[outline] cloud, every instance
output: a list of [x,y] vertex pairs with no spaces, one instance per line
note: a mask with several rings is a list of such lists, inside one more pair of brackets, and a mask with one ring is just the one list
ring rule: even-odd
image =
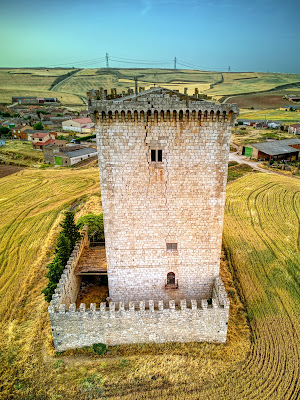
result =
[[141,15],[145,15],[151,10],[152,6],[152,4],[150,0],[143,0],[142,2],[144,6],[144,7],[141,12]]

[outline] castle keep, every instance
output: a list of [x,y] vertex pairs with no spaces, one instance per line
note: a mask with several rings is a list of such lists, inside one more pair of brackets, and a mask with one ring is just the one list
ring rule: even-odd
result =
[[114,344],[156,341],[200,341],[204,340],[222,342],[226,340],[229,304],[219,273],[228,157],[230,144],[231,126],[239,111],[235,105],[219,105],[162,88],[154,88],[119,98],[114,91],[110,97],[102,90],[89,92],[89,111],[96,124],[96,128],[105,234],[108,284],[109,288],[109,307],[103,302],[98,310],[96,303],[87,310],[83,304],[77,311],[74,304],[79,284],[74,275],[76,261],[83,246],[87,244],[86,231],[73,254],[51,303],[49,309],[56,349],[61,350],[72,347],[78,347],[98,342]]

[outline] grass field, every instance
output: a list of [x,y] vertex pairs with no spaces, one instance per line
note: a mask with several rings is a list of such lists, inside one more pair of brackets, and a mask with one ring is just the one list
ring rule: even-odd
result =
[[279,129],[256,129],[252,127],[247,126],[243,131],[240,125],[232,129],[231,142],[239,146],[244,144],[260,142],[265,141],[268,139],[274,139],[279,140],[286,139],[295,138],[295,135],[290,134],[286,131],[282,131]]
[[87,91],[93,88],[105,87],[106,89],[117,88],[120,93],[134,87],[134,76],[139,76],[139,86],[143,86],[147,89],[155,84],[173,89],[178,89],[184,92],[184,87],[188,87],[188,93],[193,95],[196,86],[200,90],[204,90],[209,89],[210,85],[221,79],[221,74],[212,72],[191,71],[187,70],[181,71],[177,70],[151,69],[103,69],[101,70],[93,69],[82,70],[76,74],[60,86],[59,90],[70,93],[74,93],[85,96]]
[[289,84],[298,83],[300,82],[300,74],[271,73],[223,73],[224,81],[205,92],[211,96],[218,96],[231,95],[243,93],[256,92],[260,92],[272,89],[278,86]]
[[86,96],[86,92],[92,88],[97,88],[101,86],[107,89],[116,88],[120,92],[125,91],[129,88],[134,88],[134,76],[139,76],[139,85],[148,88],[154,85],[162,86],[183,92],[186,86],[189,95],[193,94],[196,87],[202,92],[217,99],[225,95],[233,95],[252,92],[261,92],[272,89],[278,86],[300,82],[300,74],[268,73],[259,73],[247,72],[243,73],[211,72],[192,70],[154,69],[118,69],[112,68],[104,69],[83,69],[77,72],[69,79],[59,85],[55,91],[49,91],[50,87],[58,76],[64,75],[73,70],[61,69],[0,69],[0,102],[11,102],[11,97],[15,95],[24,96],[36,95],[45,96],[56,96],[65,104],[82,104],[81,100],[78,96]]
[[300,121],[300,112],[296,111],[288,111],[276,109],[274,110],[247,110],[241,109],[240,113],[238,118],[243,119],[258,119],[263,120],[267,119],[268,120],[281,121],[286,124],[295,123],[299,123]]
[[296,103],[291,103],[283,97],[288,94],[292,94],[300,96],[300,88],[291,88],[289,89],[280,90],[276,91],[266,92],[255,94],[244,95],[240,96],[235,96],[227,99],[226,103],[235,103],[241,108],[252,108],[250,107],[258,108],[277,109],[281,107],[293,107]]
[[35,165],[38,166],[44,162],[44,156],[42,151],[37,151],[32,148],[32,141],[28,142],[15,140],[6,140],[5,146],[0,147],[0,160],[6,163],[11,163],[17,165],[27,166],[31,166]]
[[208,399],[251,400],[256,399],[297,400],[300,388],[299,373],[299,318],[300,310],[298,281],[300,260],[299,243],[300,182],[295,179],[267,174],[249,174],[228,185],[224,230],[224,245],[231,263],[230,270],[234,273],[237,287],[241,294],[247,311],[251,330],[251,345],[244,310],[226,267],[226,262],[222,261],[222,276],[231,298],[231,309],[228,340],[226,346],[203,343],[129,346],[112,347],[104,356],[96,356],[87,350],[71,351],[54,356],[46,305],[40,292],[45,285],[45,266],[52,254],[62,210],[75,201],[81,206],[80,215],[85,211],[101,210],[100,199],[94,196],[84,206],[83,199],[88,195],[99,192],[98,169],[76,170],[25,170],[1,179],[0,218],[0,250],[1,258],[0,281],[0,367],[1,399],[85,399],[100,398],[129,400],[142,399]]
[[56,97],[64,104],[83,104],[80,98],[72,93],[63,93],[49,90],[51,86],[59,76],[65,75],[69,72],[72,72],[72,69],[0,69],[0,102],[11,104],[12,96],[35,96]]

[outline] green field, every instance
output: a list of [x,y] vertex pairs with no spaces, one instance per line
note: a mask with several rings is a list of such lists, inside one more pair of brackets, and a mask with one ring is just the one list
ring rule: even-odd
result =
[[[261,92],[275,88],[282,85],[296,86],[300,81],[300,74],[270,73],[256,73],[252,72],[238,73],[224,73],[193,70],[151,69],[117,69],[113,68],[107,69],[82,69],[77,72],[71,69],[52,69],[0,69],[0,102],[10,103],[12,96],[38,95],[43,96],[56,96],[65,104],[83,104],[79,96],[86,96],[86,92],[92,88],[103,87],[107,89],[117,88],[119,92],[125,91],[129,88],[134,88],[134,76],[139,76],[139,85],[148,88],[154,85],[165,87],[183,92],[186,87],[190,96],[197,87],[200,92],[217,99],[223,96],[229,96],[244,93]],[[50,87],[58,77],[73,71],[76,72],[72,77],[59,85],[55,91],[50,91]]]

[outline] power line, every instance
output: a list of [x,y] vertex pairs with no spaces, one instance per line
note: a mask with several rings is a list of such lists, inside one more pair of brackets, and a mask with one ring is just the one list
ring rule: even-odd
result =
[[98,59],[94,59],[82,61],[75,61],[66,63],[58,64],[48,65],[49,67],[56,66],[76,65],[74,64],[78,65],[87,64],[94,63],[94,64],[98,62],[103,61],[106,59],[104,58],[96,58]]
[[91,65],[97,65],[100,69],[99,64],[104,62],[107,68],[109,68],[110,61],[120,64],[148,65],[153,67],[154,66],[165,66],[169,65],[171,67],[173,62],[173,69],[176,70],[178,65],[190,69],[204,70],[211,71],[218,71],[222,72],[228,70],[229,73],[233,71],[238,72],[230,67],[226,68],[216,68],[200,66],[186,61],[180,60],[176,57],[174,57],[174,60],[154,60],[136,59],[110,56],[106,51],[105,57],[101,57],[93,59],[88,60],[76,61],[66,63],[49,65],[49,67],[56,67],[77,66],[82,68],[87,67]]

